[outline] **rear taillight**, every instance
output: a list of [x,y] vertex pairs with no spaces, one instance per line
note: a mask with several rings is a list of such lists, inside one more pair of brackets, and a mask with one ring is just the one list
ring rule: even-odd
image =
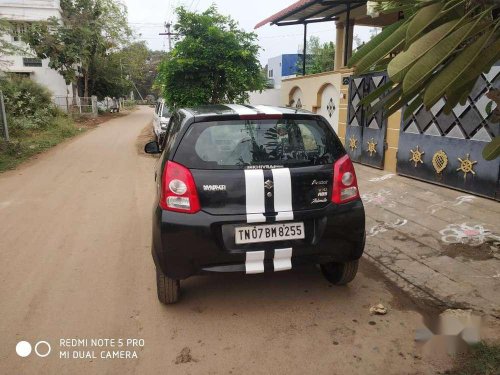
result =
[[186,167],[171,161],[167,161],[163,173],[160,203],[160,207],[165,210],[194,214],[200,210],[200,205],[195,183],[192,174]]
[[333,187],[332,198],[332,202],[339,204],[348,202],[359,198],[359,194],[354,167],[348,155],[346,155],[336,161],[334,165]]

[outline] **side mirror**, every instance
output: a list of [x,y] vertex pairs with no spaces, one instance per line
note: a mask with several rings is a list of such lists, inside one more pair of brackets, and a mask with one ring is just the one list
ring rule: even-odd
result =
[[150,154],[160,154],[161,152],[160,147],[157,141],[152,141],[148,143],[147,143],[144,148],[145,153]]

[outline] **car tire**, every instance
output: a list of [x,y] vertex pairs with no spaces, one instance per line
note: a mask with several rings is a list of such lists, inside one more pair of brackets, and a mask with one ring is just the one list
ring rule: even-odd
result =
[[324,277],[331,283],[335,285],[345,285],[352,281],[355,277],[357,273],[358,268],[359,260],[342,263],[338,263],[334,262],[323,264],[321,264],[321,270]]
[[172,304],[177,302],[179,298],[180,290],[180,284],[179,280],[175,280],[168,277],[164,275],[160,269],[156,268],[157,293],[159,301],[164,304]]

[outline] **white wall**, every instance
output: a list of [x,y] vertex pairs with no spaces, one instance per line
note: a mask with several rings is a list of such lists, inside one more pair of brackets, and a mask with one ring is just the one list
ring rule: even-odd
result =
[[249,105],[260,105],[281,106],[281,89],[268,89],[259,93],[258,91],[249,93],[250,98],[249,99]]
[[[60,0],[0,0],[0,17],[12,21],[24,22],[45,20],[51,17],[61,18]],[[1,60],[6,63],[2,65],[2,69],[8,72],[21,72],[30,74],[30,78],[46,87],[52,92],[53,96],[73,96],[72,86],[67,86],[62,76],[56,71],[50,68],[48,59],[42,60],[42,67],[24,67],[23,60],[23,56],[18,55],[12,56],[2,56]],[[27,47],[23,42],[14,42],[12,36],[5,36],[12,42],[23,48]],[[27,54],[24,57],[35,57]]]
[[[274,88],[278,89],[281,88],[282,76],[281,77],[282,69],[282,58],[283,57],[279,56],[278,57],[270,58],[268,61],[268,79],[270,79],[274,80]],[[269,73],[272,69],[274,75],[270,78]]]

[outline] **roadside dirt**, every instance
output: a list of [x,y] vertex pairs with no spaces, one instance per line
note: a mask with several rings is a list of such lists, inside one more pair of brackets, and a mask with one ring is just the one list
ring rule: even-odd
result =
[[443,246],[443,254],[453,258],[461,257],[465,259],[474,260],[486,260],[495,258],[495,253],[500,255],[498,248],[491,243],[486,242],[478,246],[472,246],[468,244],[452,244]]
[[[383,278],[379,270],[366,261],[361,262],[359,274],[353,283],[346,287],[335,287],[326,282],[315,267],[298,268],[291,271],[257,275],[223,274],[191,278],[182,282],[182,296],[179,304],[165,308],[157,301],[154,267],[150,252],[155,158],[139,156],[145,141],[149,140],[147,127],[152,117],[152,108],[142,108],[127,116],[114,119],[90,132],[60,145],[19,169],[0,175],[0,222],[1,275],[0,290],[0,374],[104,373],[115,374],[270,374],[367,374],[435,374],[451,366],[447,358],[429,361],[421,356],[414,342],[415,329],[422,326],[422,314],[432,314],[434,310],[417,305]],[[62,346],[60,340],[73,338],[144,339],[143,346],[125,348],[136,352],[138,358],[103,359],[101,347]],[[41,340],[49,342],[53,351],[46,358],[39,358],[33,353],[25,359],[16,355],[15,346],[22,339],[34,344]],[[370,307],[381,302],[388,310],[387,315],[370,315]],[[67,351],[71,357],[76,352],[79,359],[59,357]],[[84,356],[85,352],[93,352],[95,357]]]
[[75,122],[78,127],[91,128],[95,127],[110,120],[123,117],[128,115],[131,111],[122,111],[118,113],[112,113],[108,112],[101,114],[95,118],[85,117],[81,117],[75,120]]
[[153,155],[146,154],[144,151],[144,146],[149,142],[155,139],[155,136],[152,127],[152,122],[149,122],[142,130],[137,138],[136,142],[135,143],[138,155],[146,157],[155,159],[159,158],[157,156]]

